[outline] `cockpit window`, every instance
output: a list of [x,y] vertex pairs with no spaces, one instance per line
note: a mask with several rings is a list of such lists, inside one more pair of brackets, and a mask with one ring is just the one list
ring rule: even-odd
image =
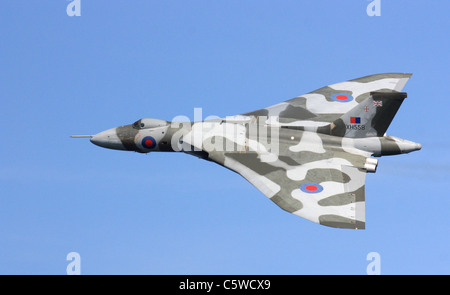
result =
[[143,127],[143,123],[141,123],[141,120],[139,120],[137,121],[132,124],[133,128],[138,129],[142,128]]
[[138,129],[144,129],[160,127],[169,125],[168,124],[168,122],[163,120],[155,119],[145,119],[145,118],[137,121],[132,124],[133,128]]

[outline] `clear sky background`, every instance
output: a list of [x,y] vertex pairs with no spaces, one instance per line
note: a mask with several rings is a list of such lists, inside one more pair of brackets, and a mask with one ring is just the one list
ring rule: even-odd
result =
[[[366,274],[367,256],[370,252],[380,253],[382,274],[450,274],[449,125],[449,100],[450,1],[381,0],[381,16],[368,17],[366,8],[370,1],[268,1],[264,0],[188,1],[81,0],[81,17],[66,15],[67,0],[0,1],[0,274],[66,274],[67,253],[74,251],[81,255],[81,274]],[[283,211],[238,174],[217,165],[184,154],[166,153],[141,154],[103,149],[92,144],[86,139],[70,139],[72,134],[94,134],[110,128],[131,123],[142,117],[170,120],[179,114],[193,119],[195,108],[202,108],[203,117],[235,115],[272,105],[327,85],[385,71],[414,73],[404,89],[408,96],[388,130],[388,134],[421,143],[424,149],[410,154],[380,158],[377,173],[366,175],[366,231],[346,230],[324,227]]]

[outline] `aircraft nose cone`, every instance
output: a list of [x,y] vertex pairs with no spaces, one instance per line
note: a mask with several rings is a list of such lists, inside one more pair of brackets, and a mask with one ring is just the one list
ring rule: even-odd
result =
[[125,149],[121,141],[117,135],[116,130],[116,128],[112,128],[105,131],[103,131],[91,137],[90,141],[94,144],[101,147],[112,149],[124,150]]
[[103,142],[103,138],[98,134],[93,136],[92,136],[90,140],[93,144],[100,146],[102,146]]
[[420,143],[416,143],[416,146],[417,150],[421,150],[422,146]]

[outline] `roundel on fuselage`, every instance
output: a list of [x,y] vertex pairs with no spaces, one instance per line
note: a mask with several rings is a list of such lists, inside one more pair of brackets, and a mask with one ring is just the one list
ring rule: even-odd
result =
[[156,141],[153,137],[149,136],[147,136],[142,139],[141,143],[143,147],[149,149],[153,149],[156,145]]

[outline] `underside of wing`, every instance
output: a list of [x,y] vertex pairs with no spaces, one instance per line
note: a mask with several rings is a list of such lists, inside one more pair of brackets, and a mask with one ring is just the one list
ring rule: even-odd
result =
[[[342,228],[365,229],[365,204],[364,187],[366,171],[363,167],[367,156],[334,149],[328,149],[322,142],[322,135],[310,132],[295,132],[288,130],[283,130],[283,134],[280,136],[279,151],[273,152],[268,149],[258,149],[256,142],[252,145],[251,138],[239,152],[226,152],[211,151],[208,158],[240,174],[280,207],[289,212],[317,223],[328,226]],[[304,144],[308,142],[312,144]]]
[[280,207],[289,212],[317,223],[331,227],[361,229],[365,229],[365,199],[364,192],[365,172],[358,168],[351,166],[349,162],[342,158],[335,158],[331,160],[321,160],[298,166],[293,166],[287,170],[271,165],[274,163],[266,163],[259,161],[256,156],[251,162],[247,157],[231,154],[226,156],[224,165],[234,171],[239,173]]
[[401,91],[412,74],[404,73],[386,73],[368,76],[330,85],[272,106],[266,108],[242,114],[246,116],[256,116],[275,117],[276,123],[294,125],[298,122],[300,124],[313,124],[320,122],[332,122],[370,96],[370,92],[379,91]]

